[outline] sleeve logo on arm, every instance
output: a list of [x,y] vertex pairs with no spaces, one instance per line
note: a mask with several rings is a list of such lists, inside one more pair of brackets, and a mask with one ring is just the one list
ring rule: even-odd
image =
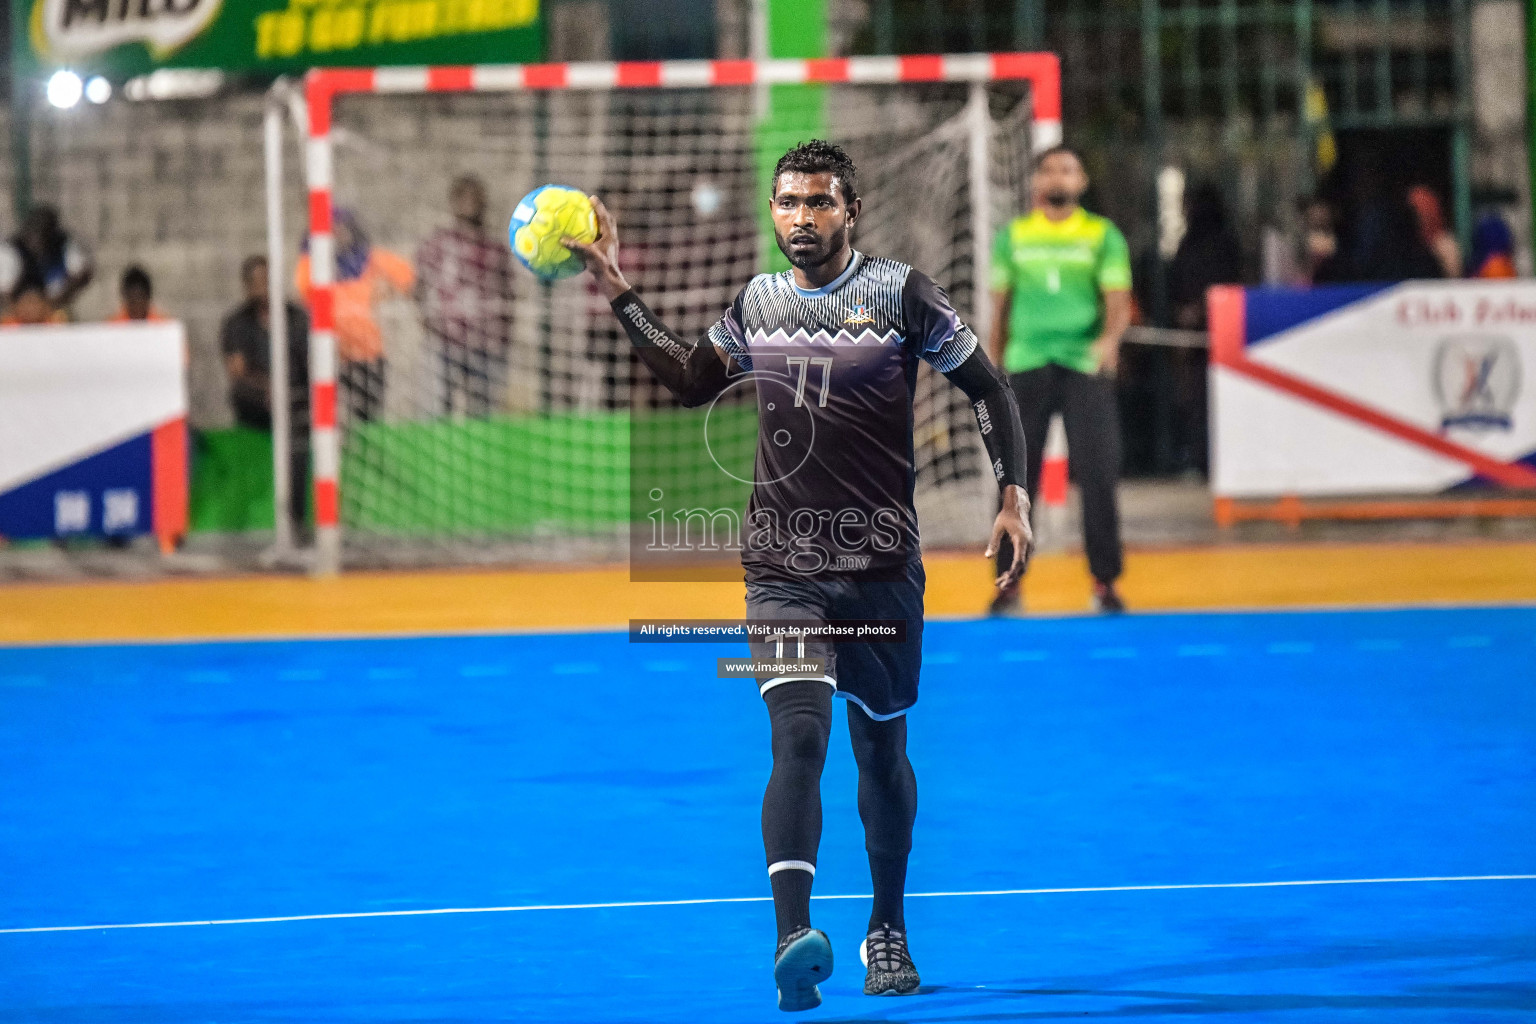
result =
[[874,324],[874,318],[866,305],[859,304],[846,311],[847,315],[844,321],[845,324]]
[[990,417],[990,413],[986,400],[982,399],[975,402],[973,407],[977,418],[980,433],[984,436],[990,433],[992,429],[992,423]]
[[641,305],[637,302],[630,302],[625,305],[622,312],[640,332],[649,341],[679,363],[687,362],[688,351],[668,336],[664,329],[649,322]]

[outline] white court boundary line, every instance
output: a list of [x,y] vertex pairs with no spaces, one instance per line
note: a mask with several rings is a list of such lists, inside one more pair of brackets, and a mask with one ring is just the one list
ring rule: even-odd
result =
[[[20,934],[235,925],[307,921],[541,911],[605,909],[770,902],[769,896],[666,900],[426,909],[277,916],[233,919],[2,928],[0,934]],[[1495,875],[1445,876],[1210,883],[1044,888],[908,893],[906,898],[992,896],[1260,888],[1483,881],[1536,880],[1536,874],[1501,874]],[[872,899],[867,893],[811,896],[816,900]]]

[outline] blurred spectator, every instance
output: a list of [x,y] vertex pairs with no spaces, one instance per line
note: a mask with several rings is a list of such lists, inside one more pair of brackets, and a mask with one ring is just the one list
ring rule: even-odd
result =
[[506,241],[494,239],[485,232],[486,189],[475,176],[462,176],[451,185],[448,198],[454,225],[438,229],[420,246],[416,261],[419,276],[417,294],[428,336],[437,349],[443,386],[442,411],[449,414],[460,401],[469,417],[485,417],[497,406],[505,384],[510,340],[511,282],[510,253]]
[[1379,228],[1375,247],[1357,254],[1354,272],[1357,281],[1393,281],[1442,278],[1445,271],[1439,259],[1424,240],[1416,215],[1405,197],[1384,201],[1380,208]]
[[1459,277],[1462,270],[1462,257],[1454,235],[1447,229],[1441,202],[1434,192],[1426,186],[1418,185],[1410,188],[1407,193],[1407,199],[1415,214],[1420,238],[1437,260],[1441,270],[1440,276],[1451,278]]
[[1361,169],[1354,182],[1354,215],[1343,237],[1347,240],[1344,253],[1347,266],[1347,281],[1377,282],[1440,278],[1444,276],[1444,267],[1424,239],[1419,220],[1406,195],[1383,187],[1380,172],[1368,165]]
[[1228,226],[1224,203],[1220,190],[1215,185],[1205,184],[1192,189],[1186,201],[1186,232],[1166,270],[1166,281],[1174,328],[1203,331],[1206,324],[1206,291],[1211,285],[1242,282],[1242,250],[1235,235]]
[[[338,380],[350,416],[357,421],[373,421],[382,412],[386,381],[386,363],[383,337],[375,316],[377,305],[391,294],[409,294],[416,278],[410,263],[398,254],[373,246],[351,211],[340,207],[334,213],[335,284],[333,290],[333,315],[340,365]],[[296,272],[296,285],[303,303],[310,303],[311,273],[309,242],[306,238]]]
[[1480,217],[1474,229],[1466,271],[1468,277],[1487,279],[1511,279],[1519,276],[1514,261],[1514,243],[1512,231],[1500,215],[1490,212]]
[[1303,212],[1303,260],[1307,283],[1315,285],[1345,281],[1348,275],[1344,260],[1339,251],[1335,214],[1331,205],[1319,196],[1306,201]]
[[[1205,184],[1192,189],[1186,202],[1186,232],[1167,269],[1167,286],[1174,328],[1205,331],[1207,324],[1206,292],[1212,285],[1242,283],[1242,249],[1229,226],[1221,192],[1215,185]],[[1172,440],[1173,470],[1204,475],[1208,472],[1207,387],[1207,349],[1181,348],[1171,351],[1173,381]]]
[[63,311],[55,308],[48,300],[41,286],[34,284],[24,284],[16,292],[0,321],[0,327],[28,326],[33,325],[67,323],[69,318]]
[[[270,286],[268,265],[265,257],[256,255],[247,258],[241,266],[241,281],[245,294],[245,300],[226,317],[221,330],[221,346],[230,382],[230,400],[238,424],[260,430],[271,430],[270,331]],[[308,319],[302,308],[290,301],[285,303],[288,333],[290,398],[296,396],[302,401],[306,394],[308,377]]]
[[49,206],[35,206],[24,220],[18,233],[8,242],[0,246],[0,294],[16,297],[23,288],[36,288],[52,309],[65,314],[76,296],[92,279],[94,268],[89,254],[61,227],[58,211]]
[[141,266],[133,265],[125,270],[120,283],[121,306],[110,322],[116,323],[136,321],[161,322],[170,319],[153,305],[153,285],[149,274]]
[[[246,299],[229,314],[221,327],[221,346],[230,383],[230,401],[238,425],[261,431],[272,431],[272,417],[270,284],[268,262],[262,255],[249,256],[241,266],[241,280]],[[303,309],[291,301],[285,302],[288,357],[288,404],[290,411],[290,454],[292,514],[296,523],[304,522],[307,495],[309,442],[308,405],[308,319]]]

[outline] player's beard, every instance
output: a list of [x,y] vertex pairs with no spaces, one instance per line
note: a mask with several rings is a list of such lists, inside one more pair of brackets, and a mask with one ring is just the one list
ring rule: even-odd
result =
[[846,247],[849,232],[846,222],[823,239],[821,235],[816,236],[818,243],[813,249],[796,252],[789,244],[788,239],[775,232],[776,241],[781,251],[793,266],[802,270],[811,270],[821,267]]
[[1044,197],[1045,203],[1050,206],[1058,208],[1066,207],[1071,205],[1074,197],[1068,190],[1061,189],[1047,192]]

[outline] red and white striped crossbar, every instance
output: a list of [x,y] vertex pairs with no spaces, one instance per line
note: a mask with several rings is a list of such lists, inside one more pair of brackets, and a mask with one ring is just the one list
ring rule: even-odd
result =
[[321,571],[335,571],[339,562],[339,439],[336,427],[337,358],[334,316],[334,249],[332,237],[332,107],[335,97],[346,94],[414,94],[434,92],[707,88],[761,85],[1028,81],[1033,109],[1032,144],[1037,151],[1061,141],[1060,64],[1053,53],[968,54],[810,59],[560,63],[548,64],[315,69],[306,76],[309,140],[306,154],[311,258],[311,362],[315,516]]
[[548,90],[603,90],[621,88],[697,88],[755,85],[834,83],[875,84],[933,82],[1027,81],[1031,84],[1035,121],[1060,123],[1060,67],[1054,53],[971,54],[808,59],[623,62],[592,62],[518,65],[424,66],[313,70],[306,78],[312,119],[319,115],[317,132],[329,131],[329,100],[338,94]]

